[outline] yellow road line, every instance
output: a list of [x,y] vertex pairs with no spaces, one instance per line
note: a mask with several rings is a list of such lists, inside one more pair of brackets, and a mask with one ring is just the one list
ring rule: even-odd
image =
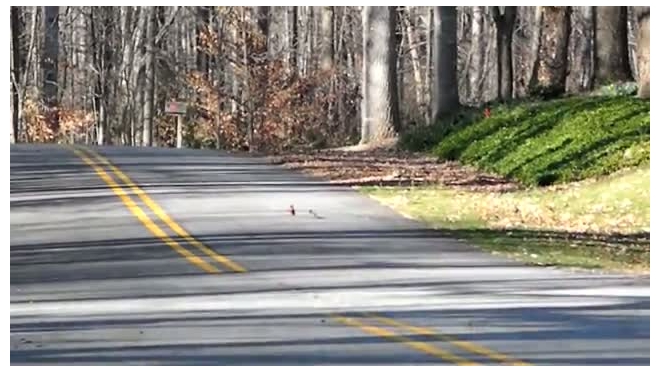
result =
[[383,316],[371,313],[367,313],[367,316],[387,325],[404,329],[419,335],[430,336],[449,343],[466,351],[485,356],[491,359],[504,363],[508,365],[525,366],[531,365],[531,364],[515,359],[480,345],[470,342],[457,339],[455,337],[437,332],[429,328],[414,326]]
[[192,253],[173,240],[160,228],[144,212],[128,195],[121,186],[116,183],[109,174],[105,172],[102,168],[96,165],[92,160],[79,150],[72,148],[72,151],[77,155],[88,165],[93,169],[96,173],[110,188],[117,195],[130,212],[155,236],[161,240],[191,263],[209,273],[220,273],[218,269]]
[[181,226],[177,223],[143,190],[138,186],[123,172],[106,158],[95,152],[90,149],[85,148],[85,150],[102,163],[106,165],[144,202],[146,206],[150,208],[163,222],[182,238],[195,247],[206,254],[214,260],[236,272],[248,272],[245,268],[227,257],[217,253],[193,237]]
[[342,324],[358,328],[366,333],[384,338],[389,340],[393,340],[401,343],[417,351],[440,358],[447,361],[460,365],[479,365],[479,363],[474,362],[459,356],[455,355],[450,352],[431,344],[410,339],[404,336],[398,335],[386,329],[370,325],[356,319],[334,314],[332,314],[331,317]]

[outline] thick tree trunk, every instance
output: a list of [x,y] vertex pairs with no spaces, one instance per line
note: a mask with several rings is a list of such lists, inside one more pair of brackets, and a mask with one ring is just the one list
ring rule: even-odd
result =
[[572,7],[571,18],[571,33],[569,45],[569,74],[567,82],[567,90],[571,92],[582,92],[591,90],[593,86],[594,52],[594,6],[580,6],[578,7]]
[[333,25],[334,21],[334,10],[332,6],[323,6],[321,13],[321,61],[320,65],[322,71],[328,71],[332,69],[334,65],[334,29]]
[[144,117],[143,126],[143,146],[153,146],[153,125],[154,103],[155,81],[155,35],[156,7],[151,6],[146,12],[147,21],[146,38],[146,57],[145,76],[146,80],[145,89]]
[[399,129],[400,125],[399,120],[396,71],[396,58],[394,40],[395,23],[396,15],[395,7],[373,7],[369,6],[364,8],[365,32],[364,57],[366,81],[363,87],[366,113],[363,117],[363,129],[361,143],[377,142],[381,140],[394,137]]
[[59,6],[46,6],[44,9],[44,25],[45,31],[44,46],[44,50],[42,62],[43,74],[43,87],[42,94],[43,100],[47,108],[47,121],[54,135],[56,135],[59,128],[59,122],[57,109],[58,103],[58,68],[59,46],[59,24],[58,20]]
[[562,94],[566,91],[567,64],[568,40],[570,32],[570,7],[565,7],[543,6],[541,10],[541,21],[540,42],[537,62],[534,67],[534,69],[530,83],[530,90],[533,95],[540,95],[548,97],[555,96]]
[[605,85],[610,83],[628,81],[632,79],[632,74],[629,61],[627,30],[627,8],[624,6],[595,6],[595,23],[595,83],[598,85]]
[[459,106],[459,100],[457,74],[457,12],[456,7],[435,7],[434,14],[435,21],[434,50],[435,50],[434,57],[435,67],[433,75],[433,104],[432,115],[433,121],[436,121],[444,115],[451,113]]
[[472,101],[480,101],[483,95],[483,85],[485,69],[486,51],[486,44],[484,41],[484,8],[480,6],[474,6],[472,9],[472,16],[471,39],[469,73],[469,99]]
[[513,69],[512,46],[513,30],[517,11],[517,7],[513,6],[504,7],[504,14],[500,13],[499,6],[492,7],[497,29],[497,47],[498,59],[497,63],[498,69],[498,98],[504,101],[511,100],[513,93]]
[[650,39],[650,7],[638,7],[636,14],[638,22],[637,45],[637,61],[639,78],[638,81],[638,97],[645,99],[650,99]]

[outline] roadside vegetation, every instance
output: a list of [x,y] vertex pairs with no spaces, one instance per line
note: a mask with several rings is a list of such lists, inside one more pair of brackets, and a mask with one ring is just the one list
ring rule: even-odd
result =
[[465,111],[433,126],[421,128],[404,135],[400,143],[405,149],[426,151],[441,160],[458,161],[486,172],[494,173],[520,185],[516,190],[481,187],[474,189],[449,185],[426,185],[418,187],[366,187],[362,190],[385,204],[460,239],[468,241],[496,254],[504,254],[532,264],[595,268],[622,271],[648,272],[650,265],[650,127],[649,102],[629,96],[605,97],[588,96],[568,98],[542,102],[528,102],[492,107],[489,119],[477,110]]

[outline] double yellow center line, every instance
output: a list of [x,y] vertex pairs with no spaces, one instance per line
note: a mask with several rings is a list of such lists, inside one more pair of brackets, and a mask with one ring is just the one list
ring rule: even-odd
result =
[[402,332],[424,337],[433,341],[447,343],[465,352],[481,356],[488,359],[505,365],[518,366],[527,366],[531,364],[508,356],[480,345],[465,341],[459,340],[452,336],[443,334],[427,327],[413,326],[397,320],[372,313],[361,313],[359,317],[335,314],[331,315],[334,320],[344,325],[357,328],[366,333],[400,343],[416,351],[459,365],[481,365],[479,363],[455,354],[450,351],[432,343],[414,339],[407,335],[399,334]]
[[[152,234],[185,258],[188,262],[209,273],[221,273],[220,269],[208,262],[202,257],[196,255],[171,237],[135,202],[131,196],[138,196],[145,206],[150,210],[170,229],[190,245],[194,247],[213,261],[235,272],[247,272],[245,268],[227,257],[217,253],[193,237],[180,225],[173,220],[163,209],[124,173],[108,160],[99,154],[85,148],[69,147],[81,160],[92,168],[95,172],[109,187],[128,209]],[[123,184],[119,185],[111,175],[106,172],[102,165],[106,166]]]

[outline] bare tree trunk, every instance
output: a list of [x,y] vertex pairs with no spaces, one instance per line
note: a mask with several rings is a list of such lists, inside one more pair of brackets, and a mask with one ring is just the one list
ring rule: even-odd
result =
[[[348,21],[347,29],[347,33],[350,37],[347,41],[347,58],[346,63],[349,75],[350,76],[358,76],[359,74],[358,65],[356,61],[359,55],[360,56],[362,51],[360,46],[359,39],[360,34],[357,31],[358,28],[354,25],[352,21]],[[347,10],[351,8],[347,8]]]
[[19,83],[22,69],[21,60],[21,51],[19,39],[21,33],[21,27],[19,17],[19,7],[13,6],[11,8],[11,21],[11,47],[12,51],[11,68],[11,80],[12,102],[12,127],[11,139],[12,143],[18,142],[20,137],[19,132],[19,115],[21,99],[19,97]]
[[74,77],[75,92],[73,93],[72,100],[78,103],[80,108],[84,110],[89,109],[88,104],[86,90],[89,86],[89,77],[90,71],[88,67],[89,63],[89,53],[91,49],[89,44],[89,30],[90,26],[87,14],[88,7],[80,7],[78,11],[75,34],[75,43],[77,51],[75,57],[75,65],[76,69]]
[[253,117],[254,107],[252,106],[253,102],[252,98],[250,94],[251,79],[249,67],[248,40],[247,25],[246,21],[247,19],[246,9],[242,8],[242,21],[243,30],[242,28],[243,44],[243,62],[245,70],[245,74],[243,95],[244,97],[243,102],[247,102],[248,108],[248,112],[246,113],[247,119],[248,150],[251,151],[254,149],[254,136]]
[[129,103],[130,88],[129,83],[131,78],[130,73],[129,62],[132,58],[131,54],[133,53],[132,42],[132,36],[130,31],[131,27],[131,7],[124,6],[120,8],[120,26],[122,38],[122,52],[120,64],[120,91],[124,97],[124,101],[122,103],[122,107],[120,111],[120,118],[124,125],[130,124],[130,136],[129,145],[135,145],[135,125],[133,120],[128,117],[130,104]]
[[538,61],[535,66],[530,83],[530,90],[535,94],[550,97],[565,93],[566,88],[568,40],[570,32],[570,7],[565,7],[543,6],[541,10],[541,20],[540,42],[538,54]]
[[196,55],[196,62],[197,68],[204,76],[208,76],[209,70],[209,55],[202,49],[203,39],[204,39],[203,35],[208,31],[210,14],[209,13],[209,7],[205,6],[198,6],[196,9],[196,17],[195,42],[197,46]]
[[315,51],[314,36],[314,28],[315,20],[316,16],[314,7],[310,6],[306,6],[306,27],[305,31],[306,39],[306,53],[304,73],[307,77],[315,67],[314,63],[315,61],[314,55]]
[[321,61],[320,65],[322,71],[328,71],[332,69],[334,65],[334,29],[333,25],[334,21],[334,10],[332,6],[324,6],[321,11]]
[[500,13],[500,7],[496,6],[492,8],[497,29],[497,48],[498,58],[497,62],[498,70],[498,98],[505,101],[510,100],[513,94],[513,69],[512,44],[513,30],[517,11],[517,7],[513,6],[504,7],[504,14]]
[[[36,93],[41,91],[41,86],[43,83],[43,66],[42,66],[44,42],[43,37],[39,37],[35,32],[35,37],[32,39],[34,44],[34,62],[32,66],[32,83],[31,85]],[[35,29],[39,26],[39,32],[43,30],[43,24],[43,19],[44,15],[42,6],[37,6],[35,12]]]
[[405,122],[408,118],[407,113],[404,109],[406,108],[403,104],[405,101],[406,94],[405,89],[405,57],[406,57],[404,48],[406,43],[405,30],[402,13],[404,12],[405,8],[401,6],[395,8],[395,30],[394,35],[395,51],[397,64],[395,70],[397,81],[397,94],[399,106],[400,118],[401,122]]
[[457,14],[456,7],[435,7],[434,14],[435,21],[434,50],[435,67],[433,77],[433,108],[432,115],[433,121],[437,121],[444,115],[452,113],[459,105],[459,101],[457,75]]
[[369,6],[364,8],[365,32],[365,56],[364,60],[365,66],[366,84],[363,88],[366,104],[366,115],[362,118],[367,122],[363,124],[362,143],[377,142],[384,139],[394,137],[400,126],[399,120],[396,71],[396,58],[394,40],[396,12],[395,7],[373,7]]
[[594,42],[594,6],[580,6],[574,7],[571,13],[571,35],[569,43],[569,75],[567,81],[567,90],[571,92],[582,92],[591,90],[593,86]]
[[100,34],[101,40],[97,40],[96,35],[92,36],[96,39],[93,44],[98,53],[97,63],[94,66],[98,66],[97,89],[96,93],[98,102],[99,116],[98,125],[99,129],[98,144],[102,145],[112,140],[109,135],[108,130],[108,89],[109,91],[108,76],[113,66],[113,50],[112,45],[114,40],[112,36],[113,20],[112,8],[104,7],[98,10],[101,15],[101,22],[102,30]]
[[47,121],[55,136],[59,128],[59,124],[57,108],[58,104],[58,68],[59,46],[59,24],[58,19],[59,11],[59,7],[55,6],[46,6],[44,9],[44,19],[45,35],[44,50],[42,62],[43,73],[43,89],[42,94],[44,102],[48,110],[47,115]]
[[143,125],[143,146],[153,146],[153,125],[154,103],[155,81],[155,33],[156,11],[156,7],[150,6],[146,12],[147,21],[146,42],[146,58],[145,77],[146,81],[145,90],[144,118]]
[[[133,137],[133,141],[135,145],[139,145],[142,141],[142,137],[144,134],[144,109],[137,109],[136,115],[130,114],[131,124],[131,130]],[[135,101],[135,107],[145,107],[145,89],[140,87],[144,86],[145,80],[144,75],[144,71],[140,71],[137,75],[135,79],[139,82],[138,86],[140,86],[137,91],[134,97]],[[139,125],[140,121],[143,124]]]
[[217,103],[216,128],[215,132],[216,134],[216,149],[222,149],[222,136],[221,117],[223,114],[224,109],[223,98],[223,86],[225,82],[226,70],[227,68],[221,60],[224,50],[224,44],[223,42],[225,30],[225,23],[221,17],[217,16],[215,19],[216,34],[218,38],[218,48],[216,58],[217,63],[216,68],[220,69],[217,74],[216,81]]
[[369,7],[364,6],[362,10],[362,23],[363,27],[362,44],[363,42],[362,70],[361,93],[362,91],[361,112],[361,142],[365,143],[370,140],[370,112],[368,90],[370,83],[370,75],[369,71],[370,67],[368,62],[371,58],[370,54],[371,50],[370,37],[372,26],[372,19],[369,15]]
[[298,31],[298,6],[291,6],[287,8],[287,19],[290,19],[291,25],[290,29],[287,27],[287,33],[290,31],[288,50],[289,55],[288,60],[290,73],[297,75],[298,71]]
[[432,89],[433,61],[433,53],[434,27],[435,29],[434,20],[434,7],[428,6],[427,23],[426,48],[426,64],[425,85],[427,109],[426,110],[426,120],[430,123],[433,117],[432,106]]
[[484,28],[484,9],[480,6],[474,6],[472,9],[472,17],[471,40],[469,76],[469,99],[472,101],[480,101],[483,94],[482,88],[483,74],[485,71],[485,53],[486,45],[483,40]]
[[415,84],[415,91],[416,103],[418,107],[423,106],[424,98],[423,99],[424,91],[424,81],[422,80],[421,67],[421,61],[420,61],[418,40],[415,36],[415,32],[411,22],[411,7],[408,6],[404,14],[405,30],[409,46],[413,71],[413,76]]
[[605,85],[614,82],[620,82],[632,80],[632,74],[629,62],[627,27],[627,8],[624,6],[595,6],[595,40],[594,44],[595,48],[595,83],[598,85]]
[[645,99],[650,99],[650,17],[650,7],[637,7],[636,14],[638,22],[637,45],[637,59],[639,79],[638,84],[638,97]]
[[263,40],[263,44],[260,45],[260,49],[257,51],[260,55],[260,60],[264,61],[268,60],[269,40],[270,32],[269,34],[270,24],[270,6],[258,6],[257,18],[258,26],[262,36]]
[[[237,99],[239,99],[240,93],[240,84],[237,72],[238,66],[234,65],[231,70],[232,90],[232,96],[235,98],[231,100],[231,111],[232,115],[237,115],[239,112],[239,107]],[[231,38],[235,46],[232,50],[233,52],[232,57],[234,61],[238,61],[241,59],[241,55],[239,53],[239,31],[237,25],[233,25],[231,31]]]

